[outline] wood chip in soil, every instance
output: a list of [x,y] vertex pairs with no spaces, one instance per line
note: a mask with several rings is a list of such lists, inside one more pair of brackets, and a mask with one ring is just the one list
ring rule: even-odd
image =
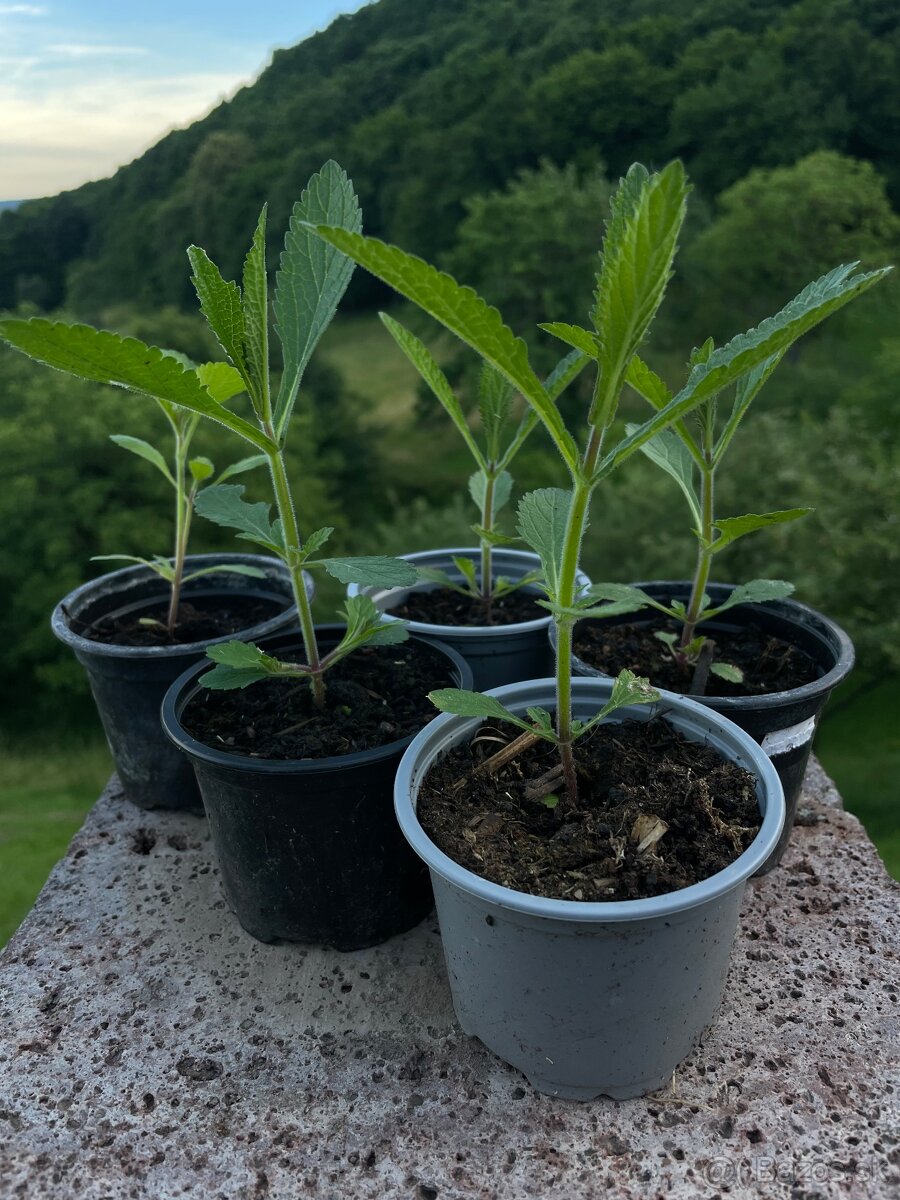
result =
[[[182,713],[182,724],[191,736],[206,745],[229,752],[267,759],[313,759],[360,752],[414,735],[438,713],[427,697],[430,690],[457,685],[450,661],[425,643],[411,640],[397,645],[361,648],[326,672],[326,708],[315,710],[308,682],[298,678],[259,681],[240,691],[200,691]],[[287,659],[286,651],[278,656]]]
[[761,826],[754,776],[702,743],[688,741],[660,716],[648,722],[603,723],[576,742],[580,802],[574,811],[562,801],[562,784],[551,781],[559,757],[556,747],[541,741],[493,774],[475,770],[500,748],[496,738],[511,739],[519,732],[504,724],[484,724],[472,742],[455,748],[431,767],[420,789],[416,812],[428,837],[451,858],[481,877],[523,893],[577,901],[616,901],[650,897],[682,889],[723,870],[751,844]]
[[[680,634],[680,628],[671,621],[661,619],[644,622],[615,624],[604,621],[582,621],[575,627],[573,652],[588,665],[614,677],[625,668],[647,678],[657,687],[682,693],[689,692],[694,667],[684,667],[674,661],[666,646],[654,635],[657,630]],[[813,681],[820,675],[815,663],[804,651],[768,633],[756,625],[748,625],[735,632],[698,628],[698,633],[708,632],[716,644],[715,659],[739,667],[744,675],[744,683],[732,683],[710,673],[704,694],[712,697],[761,695],[792,689]]]

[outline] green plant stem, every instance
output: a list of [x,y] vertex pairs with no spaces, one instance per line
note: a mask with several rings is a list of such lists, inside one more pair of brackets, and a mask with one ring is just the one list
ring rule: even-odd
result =
[[[277,451],[268,455],[276,502],[284,533],[288,567],[295,601],[298,611],[307,663],[310,669],[310,679],[313,701],[316,707],[324,707],[325,691],[321,664],[310,603],[307,595],[299,553],[300,539],[293,502],[281,452]],[[269,425],[264,432],[275,441],[274,431]]]
[[[488,620],[490,618],[493,593],[492,564],[492,547],[489,540],[482,536],[481,543],[481,587],[482,597],[486,604]],[[486,482],[484,500],[482,510],[482,526],[485,531],[493,531],[494,516],[495,466],[493,461],[490,465],[490,471],[485,473]]]
[[[571,502],[565,531],[558,586],[558,602],[561,608],[572,608],[575,602],[578,564],[581,545],[587,522],[589,504],[593,486],[587,481],[593,472],[602,445],[603,431],[592,426],[582,465],[582,476],[574,479]],[[571,617],[557,617],[556,706],[557,737],[569,807],[577,806],[578,794],[577,777],[574,758],[572,720],[572,648],[574,621]]]
[[689,603],[679,646],[683,649],[694,639],[696,626],[702,609],[704,596],[709,577],[712,559],[712,551],[709,545],[712,541],[714,512],[714,469],[704,451],[706,462],[702,475],[701,500],[701,539],[696,569]]
[[174,573],[171,585],[170,600],[167,618],[167,632],[172,635],[176,626],[188,539],[190,524],[191,503],[186,494],[185,481],[186,461],[188,445],[180,432],[176,431],[175,460],[176,512],[175,555],[173,566]]

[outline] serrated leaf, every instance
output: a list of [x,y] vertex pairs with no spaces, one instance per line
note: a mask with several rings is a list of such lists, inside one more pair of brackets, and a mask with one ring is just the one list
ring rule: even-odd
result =
[[322,334],[331,321],[350,280],[354,267],[352,261],[313,233],[311,225],[326,224],[357,232],[362,228],[361,212],[351,181],[336,163],[330,160],[310,180],[293,208],[276,279],[274,306],[276,330],[283,347],[284,370],[275,408],[275,430],[281,440],[290,419],[305,370]]
[[553,733],[552,717],[550,713],[545,709],[539,706],[535,706],[526,708],[526,712],[531,721],[537,726],[548,733]]
[[489,530],[482,526],[474,524],[470,527],[479,539],[479,541],[484,542],[492,546],[505,546],[514,545],[520,541],[520,538],[504,534],[495,529]]
[[668,648],[673,649],[677,642],[678,638],[675,633],[661,630],[656,630],[653,635],[654,637],[665,644]]
[[621,611],[635,611],[648,605],[662,612],[668,612],[667,608],[643,589],[630,585],[615,583],[599,583],[591,585],[584,590],[581,597],[582,602],[587,601],[593,602],[598,600],[614,602],[618,604],[629,604],[635,606]]
[[194,508],[199,515],[221,526],[238,530],[238,536],[244,540],[253,541],[279,554],[284,554],[284,545],[277,522],[273,523],[270,517],[271,505],[265,502],[248,503],[242,499],[245,488],[242,484],[223,484],[219,483],[202,490],[195,499]]
[[192,281],[200,303],[201,311],[222,348],[242,375],[246,375],[246,364],[244,352],[244,319],[240,289],[236,283],[225,281],[217,267],[202,248],[192,245],[187,252],[193,272]]
[[[676,481],[688,502],[694,522],[698,526],[702,523],[700,504],[694,485],[694,462],[689,450],[679,435],[672,429],[667,429],[643,445],[641,450],[647,457]],[[627,424],[626,433],[631,433],[639,427],[634,424]]]
[[460,403],[444,373],[422,341],[400,323],[385,313],[379,313],[381,320],[403,352],[441,404],[462,436],[475,460],[482,469],[487,469],[487,463],[473,436]]
[[214,466],[210,459],[205,457],[200,456],[190,460],[188,464],[189,470],[194,481],[198,483],[202,483],[213,475],[215,470]]
[[667,405],[672,398],[672,393],[661,377],[648,366],[638,355],[633,355],[626,372],[625,382],[656,409],[661,410]]
[[598,342],[596,334],[577,325],[560,322],[550,322],[548,323],[539,323],[538,327],[554,336],[590,358],[596,358],[598,351]]
[[369,596],[361,594],[347,598],[342,611],[347,627],[340,643],[328,656],[330,664],[346,656],[361,645],[383,645],[398,644],[407,640],[409,635],[406,623],[398,620],[385,621],[382,614]]
[[744,679],[744,675],[741,669],[731,664],[718,661],[714,661],[710,666],[710,672],[715,675],[723,679],[733,683],[742,683]]
[[571,504],[571,492],[556,488],[545,488],[528,493],[520,500],[518,508],[518,531],[524,540],[540,557],[548,592],[552,598],[558,596],[559,582],[568,517]]
[[661,699],[659,691],[652,686],[647,678],[638,676],[629,670],[622,670],[614,681],[610,698],[600,711],[599,717],[607,715],[619,708],[629,705],[638,705],[656,703]]
[[456,688],[446,688],[430,692],[428,698],[441,711],[463,716],[478,717],[507,721],[522,729],[531,731],[533,726],[509,711],[496,699],[485,694]]
[[804,334],[886,276],[892,268],[885,268],[854,276],[852,272],[858,263],[837,267],[809,285],[776,315],[765,320],[758,326],[736,337],[713,352],[708,361],[694,367],[685,385],[669,404],[627,437],[604,458],[593,477],[596,482],[617,467],[661,430],[714,396],[743,375],[759,366],[773,355],[784,351]]
[[727,518],[714,522],[714,528],[720,532],[720,537],[712,542],[712,551],[716,553],[738,539],[759,529],[796,520],[814,511],[810,508],[796,508],[788,510],[782,510],[764,514],[745,514],[739,517]]
[[312,532],[303,540],[302,547],[304,554],[309,555],[318,551],[321,547],[327,543],[334,531],[334,527],[323,527]]
[[492,461],[500,457],[499,441],[502,430],[509,417],[515,392],[508,380],[490,365],[484,363],[479,380],[479,414],[488,449],[488,456]]
[[377,239],[319,224],[315,231],[329,243],[345,253],[432,316],[499,370],[538,412],[567,464],[573,472],[578,470],[578,451],[557,407],[549,397],[531,367],[525,343],[505,325],[500,314],[475,292],[417,257]]
[[227,690],[242,689],[253,683],[280,673],[280,664],[278,660],[266,654],[255,645],[234,640],[229,642],[208,647],[206,656],[218,665],[199,678],[200,685],[212,690]]
[[453,556],[452,560],[457,569],[468,585],[471,592],[476,595],[480,594],[477,577],[477,572],[475,564],[471,559],[467,559],[460,556]]
[[708,361],[715,349],[715,342],[710,336],[700,347],[693,348],[689,357],[689,365],[694,366],[700,363],[704,363]]
[[176,486],[175,481],[163,456],[158,450],[144,440],[126,435],[110,435],[110,440],[119,446],[127,450],[155,466],[173,487]]
[[244,262],[242,303],[244,319],[244,350],[251,397],[254,409],[262,420],[268,417],[269,400],[268,303],[265,242],[267,205],[263,205],[253,237],[251,245]]
[[388,588],[403,586],[410,586],[418,581],[418,572],[412,564],[402,559],[384,556],[329,558],[317,560],[317,565],[323,566],[328,573],[344,584],[354,583],[364,586],[374,586]]
[[[507,471],[503,470],[495,477],[492,504],[492,515],[496,515],[508,502],[512,492],[513,481],[512,477]],[[484,514],[487,484],[487,479],[483,471],[479,470],[471,475],[468,482],[469,492],[480,512]]]
[[69,325],[40,318],[26,320],[12,319],[0,321],[0,337],[39,362],[89,381],[119,386],[178,406],[211,418],[264,449],[274,448],[260,431],[216,402],[201,382],[195,370],[187,368],[172,355],[135,339],[80,324]]
[[627,368],[643,340],[662,301],[671,272],[679,234],[685,215],[688,186],[682,164],[676,160],[651,177],[639,163],[632,166],[611,201],[611,216],[605,236],[591,317],[598,334],[597,360],[600,366],[599,384],[589,417],[590,424],[607,425],[613,416]]
[[261,454],[259,455],[250,456],[230,465],[223,470],[217,479],[219,484],[224,483],[227,479],[250,470],[266,465],[269,461],[267,455]]
[[216,361],[199,365],[196,369],[197,376],[213,397],[220,404],[225,404],[235,396],[246,390],[245,383],[240,373],[230,364]]
[[[700,619],[708,619],[739,604],[746,603],[759,603],[787,598],[795,590],[793,584],[782,580],[757,579],[736,587],[725,601],[713,608],[703,612]],[[704,611],[709,598],[704,597]]]

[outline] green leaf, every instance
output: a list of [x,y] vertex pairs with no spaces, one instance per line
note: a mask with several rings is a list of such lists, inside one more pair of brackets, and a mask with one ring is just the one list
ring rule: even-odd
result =
[[650,704],[658,702],[661,698],[659,691],[651,686],[648,679],[637,675],[629,670],[622,670],[614,681],[610,698],[601,710],[596,719],[601,718],[624,706]]
[[327,543],[334,531],[334,527],[323,527],[312,532],[303,540],[302,547],[304,555],[310,555],[318,551],[321,547]]
[[200,303],[201,310],[220,345],[243,377],[247,380],[247,369],[244,351],[244,317],[240,289],[236,283],[224,281],[218,268],[209,258],[203,249],[192,244],[187,251],[193,272],[192,281]]
[[227,573],[256,578],[265,578],[265,572],[257,568],[242,564],[221,564],[200,569],[183,576],[183,582],[208,575],[223,573]]
[[228,479],[236,475],[255,469],[268,463],[268,456],[263,454],[248,457],[230,465],[223,470],[219,476],[218,483],[222,484]]
[[[559,361],[544,382],[544,388],[549,398],[554,401],[583,370],[591,360],[579,351],[574,350]],[[498,468],[507,468],[541,419],[534,408],[527,408],[512,440],[500,459]]]
[[722,519],[714,522],[714,528],[720,531],[720,536],[712,542],[712,551],[716,553],[741,537],[762,528],[785,523],[798,519],[813,511],[811,508],[800,508],[782,510],[764,514],[746,514],[738,517]]
[[201,677],[199,683],[210,690],[227,690],[242,689],[255,682],[282,673],[280,661],[266,654],[255,645],[234,640],[229,642],[208,647],[206,655],[218,665]]
[[636,611],[644,607],[650,606],[663,613],[669,613],[668,609],[643,589],[630,585],[614,583],[600,583],[591,585],[582,593],[581,600],[591,602],[599,600],[615,602],[617,604],[628,604],[634,607],[620,609],[621,612]]
[[659,432],[777,353],[783,352],[801,336],[887,275],[892,268],[885,268],[858,275],[851,274],[857,263],[836,268],[809,285],[779,313],[715,350],[706,363],[701,363],[694,367],[685,386],[669,404],[622,441],[601,462],[594,477],[596,482],[614,469]]
[[505,377],[488,364],[484,364],[479,379],[479,414],[486,441],[488,458],[495,462],[500,456],[500,436],[511,411],[514,389]]
[[672,398],[672,393],[661,377],[654,372],[638,355],[634,355],[626,371],[625,382],[656,409],[661,410],[667,405]]
[[559,796],[555,794],[551,793],[541,797],[540,801],[546,808],[553,810],[558,806],[559,800]]
[[283,557],[285,549],[279,523],[270,520],[270,504],[264,502],[248,503],[242,499],[245,485],[223,484],[219,483],[202,490],[195,499],[194,508],[199,515],[221,526],[238,530],[238,538],[255,542]]
[[322,334],[329,324],[346,289],[354,268],[352,261],[316,236],[309,225],[326,224],[357,232],[362,228],[361,212],[351,181],[335,161],[328,161],[310,180],[293,208],[277,275],[274,308],[276,330],[283,347],[284,370],[276,402],[275,427],[278,438],[282,439],[290,419],[305,370]]
[[129,451],[154,465],[164,476],[174,488],[176,483],[162,454],[152,446],[144,440],[126,435],[110,435],[110,439],[117,445]]
[[477,572],[475,564],[471,559],[467,559],[460,556],[453,556],[453,560],[454,564],[468,585],[470,592],[477,596],[480,591],[477,578]]
[[741,669],[731,664],[718,661],[714,661],[710,666],[710,672],[715,675],[723,679],[733,683],[742,683],[744,679],[744,675]]
[[380,318],[398,345],[447,412],[481,469],[487,470],[487,463],[473,436],[460,403],[444,373],[423,343],[410,331],[386,313],[379,313]]
[[201,483],[210,478],[214,473],[215,469],[213,464],[210,459],[201,456],[190,460],[188,466],[192,477],[196,483]]
[[[693,482],[694,462],[690,452],[681,437],[672,429],[666,429],[641,447],[644,454],[677,482],[687,500],[695,523],[699,527],[702,523],[700,504]],[[630,433],[637,429],[638,425],[628,424],[625,432]]]
[[[512,492],[513,478],[507,471],[503,470],[497,476],[494,483],[492,514],[496,515],[508,502]],[[483,513],[485,504],[487,483],[487,479],[483,471],[479,470],[471,475],[468,484],[470,494],[479,511]]]
[[666,645],[670,650],[675,648],[678,638],[676,633],[660,630],[654,631],[653,636]]
[[225,404],[235,396],[245,391],[245,383],[240,373],[232,366],[223,362],[209,362],[196,367],[197,376],[213,397],[220,404]]
[[552,598],[557,596],[569,510],[571,505],[571,492],[555,488],[545,488],[528,493],[520,500],[518,508],[518,531],[522,537],[540,557],[548,592]]
[[418,572],[412,564],[404,560],[385,556],[330,558],[318,560],[316,565],[321,565],[332,576],[344,584],[354,583],[361,585],[388,588],[403,586],[410,586],[418,581]]
[[767,359],[737,381],[734,401],[731,413],[713,452],[713,464],[718,463],[731,441],[739,424],[753,400],[767,381],[784,356],[784,350]]
[[216,402],[202,383],[195,370],[186,368],[175,357],[135,339],[80,324],[69,325],[40,318],[25,320],[12,319],[0,321],[0,338],[42,363],[86,380],[120,386],[212,418],[263,449],[274,448],[263,433]]
[[469,597],[471,593],[468,588],[462,585],[445,571],[439,568],[417,567],[418,580],[435,583],[441,587],[446,588]]
[[328,656],[328,666],[332,665],[363,644],[384,645],[397,644],[407,640],[409,635],[406,623],[398,620],[384,620],[383,615],[368,595],[357,595],[346,599],[342,612],[346,622],[347,628],[339,644]]
[[551,715],[546,709],[538,706],[534,706],[526,708],[526,713],[533,723],[546,733],[553,734],[553,727]]
[[599,346],[596,334],[579,326],[561,322],[553,322],[549,323],[539,323],[538,327],[554,336],[592,359],[597,357]]
[[704,610],[701,615],[701,620],[709,619],[739,604],[746,603],[758,603],[786,598],[794,592],[794,585],[786,581],[778,580],[757,579],[736,587],[725,601],[714,608],[706,609],[708,598],[704,597]]
[[597,360],[600,366],[599,384],[589,417],[590,424],[605,426],[612,420],[629,363],[643,340],[662,301],[671,272],[679,234],[685,216],[688,187],[682,164],[676,160],[651,177],[639,163],[632,166],[611,200],[611,218],[607,226],[591,316],[598,335]]
[[510,712],[497,699],[484,694],[456,688],[446,688],[430,692],[428,698],[441,711],[463,716],[479,717],[509,722],[524,730],[532,731],[533,726]]
[[691,352],[689,359],[689,365],[694,366],[700,363],[704,363],[708,361],[715,349],[715,342],[710,336],[700,347],[695,347]]
[[549,397],[531,367],[525,345],[503,322],[501,315],[475,292],[417,257],[377,239],[319,224],[315,231],[329,243],[345,253],[436,319],[500,371],[537,411],[570,469],[575,473],[578,468],[578,450],[555,404]]
[[269,396],[268,305],[265,246],[267,205],[263,205],[251,245],[244,262],[243,279],[244,350],[251,397],[254,409],[261,420],[269,418]]
[[470,527],[479,539],[480,542],[484,542],[492,546],[503,546],[514,545],[520,541],[520,538],[504,534],[495,529],[489,530],[482,526],[474,524]]
[[169,560],[157,556],[150,560],[140,557],[123,554],[112,554],[108,555],[98,555],[92,556],[90,561],[118,561],[129,562],[145,566],[169,582],[173,582],[175,573],[174,569]]

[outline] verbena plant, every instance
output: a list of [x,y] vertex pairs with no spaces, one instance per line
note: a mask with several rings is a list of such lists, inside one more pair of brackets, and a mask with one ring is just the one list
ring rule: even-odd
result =
[[[702,694],[708,671],[732,682],[741,682],[744,676],[737,666],[714,658],[715,642],[697,631],[698,627],[738,604],[782,599],[794,592],[794,585],[784,580],[757,579],[738,585],[724,601],[713,606],[706,591],[716,556],[741,538],[757,530],[797,520],[813,510],[803,507],[722,518],[715,515],[716,480],[724,457],[747,410],[787,352],[785,347],[774,353],[738,379],[731,408],[724,422],[717,421],[717,406],[714,396],[696,410],[693,422],[679,421],[642,446],[643,453],[675,480],[687,501],[699,549],[688,604],[675,600],[667,605],[638,587],[619,584],[597,584],[593,594],[615,603],[619,612],[654,608],[680,626],[680,634],[660,629],[654,635],[666,645],[675,661],[693,674],[690,691]],[[890,267],[861,276],[852,275],[858,263],[839,266],[807,287],[783,312],[804,310],[819,297],[851,289],[865,279],[867,287],[889,272]],[[626,382],[657,410],[664,408],[673,398],[666,384],[636,355],[626,374]],[[717,352],[711,338],[692,353],[689,366],[693,369],[709,361]]]
[[[242,286],[226,281],[202,249],[191,247],[188,252],[201,309],[231,363],[217,363],[204,375],[152,346],[87,326],[56,323],[41,319],[0,322],[0,336],[39,361],[89,380],[119,385],[168,404],[192,416],[211,418],[234,432],[265,458],[271,473],[277,517],[272,520],[270,504],[243,501],[243,485],[221,483],[202,489],[194,500],[196,511],[279,557],[288,567],[299,615],[306,662],[283,662],[256,647],[236,641],[210,647],[208,655],[217,665],[202,678],[207,687],[225,689],[244,687],[261,679],[295,677],[308,680],[315,705],[324,704],[326,670],[364,643],[397,643],[409,636],[402,622],[384,623],[369,596],[349,597],[343,611],[347,628],[336,648],[321,656],[303,578],[304,569],[323,569],[341,582],[390,587],[415,583],[418,574],[407,561],[384,557],[316,557],[334,530],[328,526],[301,538],[296,508],[286,472],[283,451],[304,371],[348,284],[354,263],[310,232],[310,222],[331,224],[358,234],[362,224],[359,205],[348,177],[331,161],[312,178],[293,210],[277,275],[273,308],[284,363],[277,391],[270,378],[268,296],[265,256],[266,208],[262,210],[243,269]],[[224,407],[224,400],[243,391],[249,396],[253,417],[248,420]]]
[[[203,576],[224,572],[259,578],[264,577],[263,571],[245,564],[218,564],[185,573],[185,565],[195,500],[201,488],[212,483],[216,469],[210,459],[203,456],[189,457],[191,443],[201,416],[156,398],[174,434],[174,449],[170,465],[162,452],[146,441],[129,435],[110,435],[113,442],[150,463],[160,472],[175,492],[175,520],[174,551],[171,559],[156,555],[152,559],[122,554],[92,556],[94,561],[126,561],[144,565],[170,584],[170,598],[165,626],[169,635],[173,634],[177,623],[182,584]],[[227,382],[223,390],[217,389],[218,364],[210,363],[196,368],[197,374],[212,394],[218,391],[223,401],[230,399]],[[218,477],[218,483],[264,464],[265,455],[253,455],[229,466]],[[158,624],[151,619],[144,618],[145,623]]]
[[527,722],[511,713],[492,697],[450,688],[432,693],[432,700],[442,710],[468,716],[502,718],[558,745],[569,806],[578,803],[574,742],[601,717],[620,705],[653,699],[656,695],[646,682],[624,672],[616,679],[609,704],[588,723],[573,720],[571,677],[572,629],[579,618],[617,611],[616,603],[597,605],[606,596],[591,589],[579,595],[576,588],[578,558],[593,493],[604,479],[663,431],[787,349],[799,336],[881,278],[884,272],[830,274],[807,289],[781,312],[695,363],[681,391],[659,404],[657,412],[609,449],[604,444],[635,357],[650,328],[666,289],[685,212],[688,187],[682,166],[677,160],[653,176],[638,164],[631,168],[613,196],[597,274],[590,329],[558,322],[541,326],[597,365],[584,442],[579,446],[563,421],[560,411],[532,369],[524,342],[513,334],[496,311],[472,290],[405,251],[347,229],[320,224],[317,234],[413,301],[469,345],[525,398],[542,420],[571,478],[570,490],[544,489],[525,495],[519,506],[519,532],[542,558],[547,599],[557,630],[555,728],[550,713],[540,708],[529,709]]
[[[381,320],[442,406],[459,432],[477,467],[468,482],[468,490],[481,518],[472,528],[479,540],[480,564],[461,556],[454,556],[453,560],[462,579],[462,584],[442,569],[419,567],[419,576],[483,603],[486,619],[490,620],[493,601],[541,579],[541,571],[528,572],[516,580],[493,574],[492,552],[494,547],[516,543],[519,539],[505,534],[497,528],[497,515],[510,499],[514,482],[508,468],[539,421],[537,412],[529,407],[510,432],[516,391],[505,376],[488,363],[483,364],[478,386],[478,409],[482,435],[481,445],[472,430],[462,405],[441,368],[421,340],[388,314],[380,313]],[[544,388],[551,400],[555,400],[586,365],[587,359],[577,351],[572,351],[557,366],[544,383]]]

